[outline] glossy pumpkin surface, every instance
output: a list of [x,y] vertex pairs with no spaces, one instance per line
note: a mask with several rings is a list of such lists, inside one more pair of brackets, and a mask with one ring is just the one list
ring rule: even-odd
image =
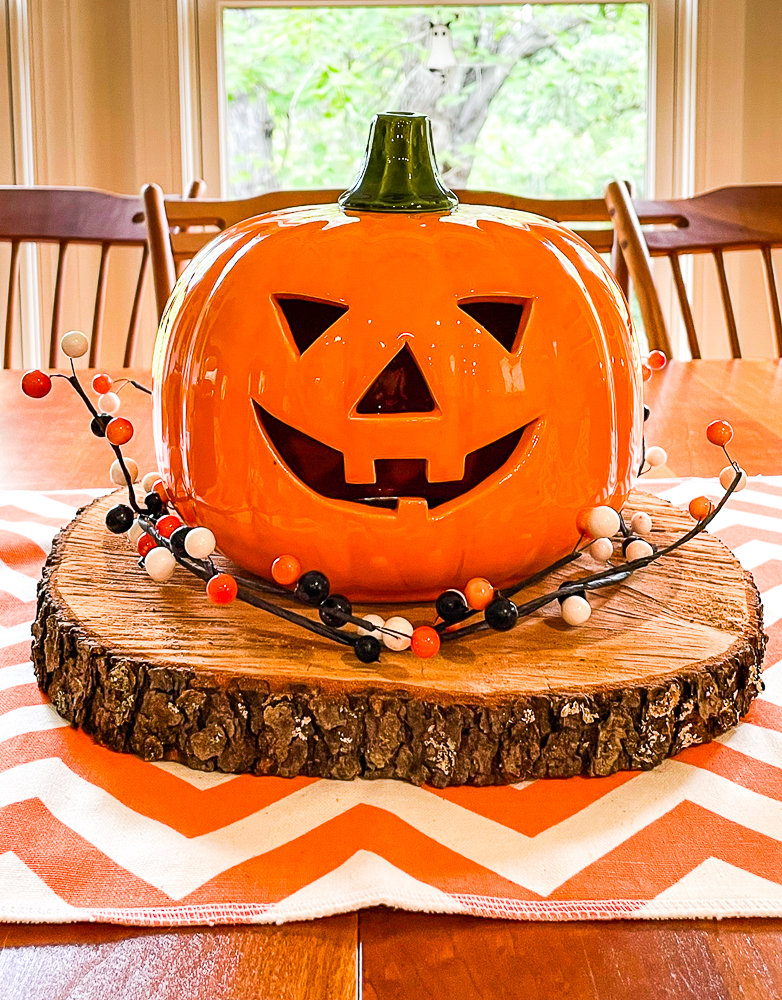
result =
[[561,556],[577,542],[576,516],[590,504],[622,504],[640,460],[642,419],[640,359],[626,304],[611,274],[587,245],[554,222],[510,210],[468,205],[444,214],[346,213],[335,205],[286,210],[249,220],[224,232],[195,258],[177,283],[158,336],[154,367],[155,426],[159,465],[169,496],[185,520],[211,528],[220,550],[243,567],[270,578],[273,559],[288,552],[306,569],[326,572],[334,589],[357,599],[428,599],[479,576],[503,587]]

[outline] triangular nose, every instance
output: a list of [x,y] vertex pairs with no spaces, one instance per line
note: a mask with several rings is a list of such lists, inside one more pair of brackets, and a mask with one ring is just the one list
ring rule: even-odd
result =
[[425,379],[409,347],[406,343],[383,370],[361,399],[355,411],[359,414],[383,414],[432,412],[437,407]]

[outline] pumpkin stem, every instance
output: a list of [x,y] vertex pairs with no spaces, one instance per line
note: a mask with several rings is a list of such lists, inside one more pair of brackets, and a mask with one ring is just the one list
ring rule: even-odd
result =
[[359,175],[354,185],[339,197],[339,205],[344,209],[360,211],[413,213],[450,211],[457,206],[458,200],[441,179],[435,159],[432,139],[431,122],[427,116],[408,112],[390,112],[376,115],[372,121],[365,155]]

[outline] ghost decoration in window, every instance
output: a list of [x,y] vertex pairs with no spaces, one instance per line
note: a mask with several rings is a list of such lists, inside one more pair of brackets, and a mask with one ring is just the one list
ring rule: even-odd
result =
[[430,23],[430,45],[426,63],[427,69],[433,72],[442,72],[457,65],[454,50],[450,23]]

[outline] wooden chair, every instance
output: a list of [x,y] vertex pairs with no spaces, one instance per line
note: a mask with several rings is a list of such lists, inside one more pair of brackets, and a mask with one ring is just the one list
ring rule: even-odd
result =
[[[159,185],[149,184],[142,189],[146,215],[157,306],[161,316],[175,284],[178,264],[191,258],[222,229],[256,215],[275,210],[307,204],[334,203],[344,189],[276,191],[247,199],[218,201],[200,200],[196,203],[164,196]],[[567,200],[535,200],[495,192],[456,190],[456,195],[463,204],[486,204],[515,209],[542,215],[560,222],[589,222],[610,223],[610,218],[605,202],[601,199]],[[614,236],[613,230],[607,225],[602,228],[576,230],[599,254],[611,253]],[[627,273],[619,254],[617,278],[627,292]],[[211,232],[182,231],[188,228],[210,226]]]
[[[111,247],[137,247],[140,251],[140,262],[124,351],[124,366],[132,365],[137,340],[143,294],[149,268],[149,254],[142,201],[139,197],[83,188],[0,186],[0,243],[10,244],[10,265],[4,338],[3,367],[10,368],[16,316],[19,298],[20,248],[25,243],[58,245],[58,251],[48,348],[48,367],[55,367],[61,331],[63,291],[68,250],[72,244],[98,246],[101,250],[92,323],[89,364],[92,368],[98,363],[103,330],[109,258]],[[187,198],[197,198],[206,188],[200,179],[192,184]]]
[[[624,257],[635,290],[650,348],[671,353],[670,340],[651,270],[651,257],[665,257],[669,259],[692,357],[699,360],[701,353],[680,264],[680,256],[691,254],[711,254],[715,262],[732,356],[740,359],[741,351],[732,301],[725,268],[724,252],[740,250],[760,250],[765,270],[767,290],[778,354],[782,357],[782,318],[771,252],[773,247],[782,247],[782,185],[759,185],[724,187],[687,199],[668,201],[634,201],[623,181],[613,181],[606,188],[606,201],[617,236],[614,252]],[[673,228],[645,231],[640,227],[645,224],[667,224]]]

